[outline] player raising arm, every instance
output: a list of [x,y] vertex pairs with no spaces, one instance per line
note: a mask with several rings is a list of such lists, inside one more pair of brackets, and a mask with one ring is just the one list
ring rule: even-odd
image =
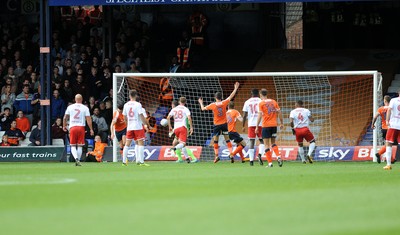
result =
[[151,128],[147,120],[144,116],[144,110],[139,102],[135,101],[138,94],[136,90],[131,90],[129,93],[130,102],[129,100],[123,107],[123,113],[126,124],[127,122],[127,127],[126,142],[123,151],[123,165],[127,167],[127,159],[128,149],[133,139],[135,142],[135,153],[137,165],[142,166],[150,166],[144,162],[144,147],[145,131],[143,127],[143,124],[147,125],[150,130]]
[[[263,141],[265,146],[271,146],[265,150],[265,155],[267,159],[268,163],[268,167],[272,167],[272,155],[270,147],[277,158],[278,164],[281,168],[283,164],[279,151],[278,147],[275,142],[277,135],[277,127],[278,125],[277,120],[279,117],[280,123],[280,128],[283,129],[283,118],[278,104],[275,100],[267,98],[267,93],[268,93],[266,89],[262,89],[260,92],[262,102],[259,103],[259,111],[257,121],[258,124],[262,120],[262,135]],[[257,134],[259,127],[257,126],[255,130]]]
[[313,163],[311,155],[315,148],[315,139],[313,135],[309,129],[309,122],[314,122],[314,118],[312,117],[311,112],[307,109],[303,107],[303,100],[298,100],[295,104],[295,109],[290,112],[290,124],[292,128],[293,133],[296,137],[297,142],[299,147],[299,154],[303,163],[307,163],[304,155],[303,140],[305,140],[310,143],[308,153],[306,157],[309,163]]
[[[255,88],[250,91],[252,96],[252,97],[247,100],[244,104],[242,111],[243,111],[243,124],[242,122],[243,127],[242,131],[245,132],[245,127],[246,119],[248,119],[248,137],[250,141],[249,149],[249,153],[250,165],[252,166],[254,161],[255,155],[254,146],[257,137],[259,139],[258,160],[261,166],[263,165],[262,156],[265,150],[265,147],[263,142],[261,133],[262,129],[261,126],[261,122],[257,123],[259,103],[262,101],[259,97],[259,90]],[[260,126],[257,133],[255,132],[256,126]]]
[[237,81],[234,85],[234,89],[228,98],[222,100],[222,92],[216,92],[214,97],[216,101],[204,107],[203,100],[201,97],[198,100],[202,111],[209,110],[213,112],[214,119],[213,120],[214,124],[213,133],[214,148],[215,156],[214,163],[216,163],[220,160],[218,150],[219,147],[218,144],[219,135],[223,135],[228,147],[230,154],[232,151],[232,145],[230,142],[228,135],[227,116],[226,118],[227,107],[229,102],[235,95],[239,87],[239,83]]
[[90,135],[93,137],[94,133],[92,125],[92,121],[88,107],[82,104],[82,99],[83,101],[82,95],[78,94],[75,97],[75,104],[69,105],[65,113],[63,120],[63,129],[66,133],[67,129],[67,123],[69,120],[70,141],[71,153],[75,160],[75,166],[81,166],[80,160],[82,155],[82,146],[85,145],[85,127],[87,121],[90,131]]

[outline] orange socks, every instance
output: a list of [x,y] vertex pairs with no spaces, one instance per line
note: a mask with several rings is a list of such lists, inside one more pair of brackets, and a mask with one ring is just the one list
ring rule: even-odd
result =
[[272,153],[269,148],[265,150],[265,156],[268,162],[268,163],[272,163]]
[[380,156],[386,152],[386,146],[382,146],[382,147],[378,152],[379,156]]
[[230,153],[232,153],[232,143],[230,141],[226,141],[227,146]]
[[278,147],[276,144],[273,144],[271,147],[274,152],[276,156],[276,157],[280,157],[280,155]]
[[218,156],[218,147],[219,149],[218,143],[214,143],[214,151],[216,156]]
[[241,159],[244,160],[244,156],[242,152],[243,148],[243,147],[244,146],[240,145],[234,150],[236,151],[233,151],[231,155],[234,156],[239,153]]

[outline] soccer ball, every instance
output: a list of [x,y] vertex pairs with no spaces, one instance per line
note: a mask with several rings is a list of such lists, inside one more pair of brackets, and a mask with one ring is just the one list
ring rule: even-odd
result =
[[168,126],[168,122],[167,119],[162,119],[160,122],[161,125],[165,127]]

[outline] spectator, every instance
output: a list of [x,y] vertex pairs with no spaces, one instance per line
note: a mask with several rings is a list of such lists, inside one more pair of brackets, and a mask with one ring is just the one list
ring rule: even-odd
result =
[[94,150],[86,153],[86,162],[102,162],[102,160],[105,148],[107,145],[106,143],[102,143],[101,137],[98,135],[96,135],[95,138]]
[[72,88],[74,92],[74,96],[76,94],[81,94],[83,98],[83,100],[87,100],[87,90],[86,85],[83,80],[83,76],[82,74],[78,74],[76,80],[76,82]]
[[29,119],[23,115],[25,114],[20,110],[19,110],[17,114],[16,123],[16,127],[22,131],[25,136],[26,134],[26,133],[30,131],[31,128]]
[[103,115],[102,115],[105,119],[107,124],[110,125],[113,117],[113,111],[112,100],[107,100],[103,103],[105,103],[105,110],[103,111]]
[[13,105],[16,98],[14,93],[11,93],[11,86],[10,84],[6,84],[4,89],[4,93],[2,93],[1,98],[1,111],[4,112],[4,109],[7,108],[8,108],[12,115],[13,111]]
[[39,119],[40,117],[40,105],[41,91],[41,87],[39,83],[38,89],[36,93],[34,93],[32,102],[31,103],[33,107],[33,118],[32,125],[35,125]]
[[96,104],[96,101],[94,97],[92,96],[88,98],[90,99],[89,100],[88,107],[91,115],[93,115],[94,108],[99,106]]
[[34,93],[37,92],[38,88],[40,84],[39,77],[37,72],[33,71],[30,76],[30,85],[31,83],[30,87],[31,89]]
[[25,136],[20,129],[16,128],[16,122],[15,120],[11,122],[11,128],[4,133],[8,136],[8,141],[10,144],[10,146],[17,146],[19,145],[19,141],[25,139]]
[[117,65],[121,68],[122,72],[126,72],[127,70],[127,68],[125,62],[123,62],[122,57],[120,54],[117,54],[115,57],[115,63],[113,65],[115,68]]
[[11,123],[14,119],[13,115],[10,112],[10,108],[6,107],[3,112],[0,113],[0,127],[1,131],[6,131],[10,129],[11,125]]
[[91,67],[91,73],[88,77],[87,79],[87,83],[89,91],[89,95],[92,96],[94,96],[96,100],[100,98],[100,96],[102,88],[102,80],[98,73],[98,69],[94,67]]
[[102,141],[104,142],[107,140],[108,132],[109,128],[104,117],[100,116],[100,111],[98,107],[95,107],[93,113],[92,118],[93,122],[97,124],[98,130],[97,134],[101,136]]
[[65,80],[64,83],[64,85],[59,92],[60,92],[60,95],[64,101],[66,105],[70,102],[72,102],[74,98],[74,93],[70,85],[70,80]]
[[38,120],[37,125],[37,127],[33,129],[29,138],[30,142],[29,146],[41,146],[41,120]]
[[17,86],[13,84],[12,78],[7,77],[5,81],[5,83],[1,90],[2,93],[4,93],[5,87],[6,85],[10,85],[11,89],[10,92],[15,94],[15,93],[17,90]]
[[111,73],[109,69],[108,68],[104,68],[103,70],[102,87],[101,94],[102,92],[101,98],[104,98],[108,94],[110,89],[111,89],[113,84],[112,79]]
[[39,102],[39,97],[37,100],[33,100],[33,95],[30,93],[29,92],[30,86],[28,85],[24,85],[23,90],[19,95],[17,95],[14,105],[17,110],[21,110],[26,116],[29,120],[31,124],[32,123],[33,115],[33,105],[34,105]]
[[67,133],[63,130],[62,123],[62,119],[61,117],[57,117],[53,125],[52,126],[52,139],[61,139],[65,140],[65,136]]
[[2,139],[2,143],[1,141],[0,146],[11,146],[8,141],[8,136],[5,134],[3,134]]
[[52,122],[53,122],[57,119],[55,118],[61,117],[64,115],[66,108],[65,101],[60,97],[59,90],[54,90],[53,92],[53,96],[51,99],[51,114]]
[[130,69],[126,72],[129,73],[140,73],[140,71],[136,69],[136,65],[134,61],[133,60],[130,64]]

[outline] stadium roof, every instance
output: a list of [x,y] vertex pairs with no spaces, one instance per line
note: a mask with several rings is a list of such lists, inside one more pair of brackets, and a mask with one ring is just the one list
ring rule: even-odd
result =
[[222,4],[245,3],[267,3],[290,2],[356,2],[375,1],[373,0],[351,0],[353,1],[345,0],[71,0],[67,1],[63,0],[48,0],[49,6],[68,6],[91,5],[152,5],[175,4]]

